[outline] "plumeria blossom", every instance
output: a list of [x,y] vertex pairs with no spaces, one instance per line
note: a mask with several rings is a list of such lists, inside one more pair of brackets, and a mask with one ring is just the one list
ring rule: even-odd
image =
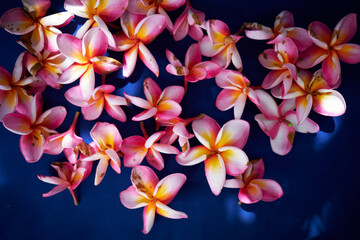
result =
[[309,26],[308,33],[314,44],[306,50],[300,53],[298,63],[297,61],[297,66],[304,69],[310,68],[322,62],[322,73],[325,79],[331,87],[335,87],[340,84],[341,76],[341,68],[339,59],[347,63],[355,64],[360,62],[360,45],[356,44],[346,43],[352,39],[356,32],[357,26],[356,13],[352,13],[347,15],[339,21],[332,32],[325,24],[316,21],[311,23]]
[[115,42],[113,37],[106,24],[108,22],[112,22],[119,18],[125,11],[128,6],[129,0],[65,0],[64,6],[66,10],[72,13],[77,16],[88,19],[81,28],[77,30],[76,37],[81,39],[85,34],[91,26],[98,26],[108,38],[108,42],[110,46],[115,46]]
[[133,0],[135,1],[130,0],[129,5],[127,10],[135,14],[144,15],[145,15],[149,16],[157,13],[158,14],[163,15],[166,20],[166,27],[172,34],[174,26],[171,20],[166,11],[173,11],[179,8],[184,5],[186,0],[154,0],[156,1],[150,0]]
[[61,31],[54,27],[61,27],[66,25],[73,19],[74,15],[68,12],[62,12],[46,16],[45,15],[51,4],[49,0],[21,0],[25,8],[14,8],[9,10],[3,14],[0,20],[0,25],[7,31],[16,35],[22,35],[21,40],[22,45],[25,45],[27,49],[31,50],[31,53],[40,52],[45,49],[51,52],[55,52],[58,51],[56,40],[57,35],[61,33]]
[[85,120],[94,120],[98,118],[102,113],[104,108],[109,115],[113,118],[118,120],[122,122],[126,122],[126,116],[124,112],[120,106],[127,106],[128,104],[127,100],[123,97],[112,94],[115,90],[115,87],[112,85],[102,85],[94,89],[90,99],[88,101],[84,101],[81,96],[81,90],[79,86],[76,86],[68,90],[65,94],[66,99],[73,104],[80,107]]
[[[298,71],[298,77],[291,87],[289,91],[286,95],[281,98],[285,99],[291,99],[295,98],[296,104],[296,109],[297,121],[301,124],[307,117],[312,109],[316,112],[322,115],[329,116],[339,116],[345,113],[346,109],[346,104],[344,99],[342,95],[337,91],[332,89],[325,80],[321,70],[316,71],[313,76],[310,72],[304,70]],[[279,97],[280,94],[275,91],[272,91],[274,96]]]
[[208,20],[205,24],[207,33],[207,37],[205,35],[199,43],[201,54],[207,57],[212,57],[211,61],[218,63],[223,69],[227,68],[230,65],[231,61],[240,72],[243,69],[241,57],[236,47],[236,43],[242,38],[237,35],[232,35],[227,25],[223,22],[219,20]]
[[155,212],[162,216],[173,219],[179,219],[188,217],[185,213],[174,210],[167,206],[174,198],[186,180],[186,175],[179,173],[175,173],[167,176],[160,180],[158,178],[151,168],[144,166],[137,166],[132,169],[131,178],[132,185],[128,188],[120,193],[120,201],[127,209],[134,209],[144,207],[143,216],[143,233],[147,235],[153,226],[155,218]]
[[280,155],[285,155],[289,153],[293,145],[293,141],[295,136],[295,132],[308,133],[315,133],[319,131],[319,126],[315,122],[308,118],[304,119],[300,124],[297,119],[296,112],[292,110],[295,108],[295,99],[285,100],[278,107],[275,101],[268,93],[260,89],[255,91],[258,97],[259,101],[259,108],[263,114],[256,114],[255,119],[264,133],[270,137],[270,140],[272,151]]
[[122,138],[117,127],[113,124],[108,123],[104,122],[97,122],[94,126],[90,132],[93,142],[89,144],[92,148],[92,155],[81,159],[81,161],[91,161],[100,160],[98,164],[96,169],[95,182],[94,181],[95,186],[99,184],[104,177],[108,167],[109,162],[114,171],[120,174],[121,170],[120,168],[121,164],[120,159],[118,153],[120,151],[120,147],[122,143]]
[[193,39],[196,41],[200,41],[202,39],[203,35],[203,31],[205,19],[205,15],[203,12],[193,9],[190,4],[190,1],[186,1],[186,6],[183,13],[177,18],[174,24],[173,32],[173,36],[175,41],[179,41],[183,39],[188,35]]
[[144,137],[138,136],[131,136],[125,139],[122,144],[121,149],[122,153],[124,153],[124,166],[129,167],[134,167],[138,165],[142,162],[145,157],[150,165],[160,171],[164,168],[164,161],[162,155],[159,153],[172,154],[178,154],[181,152],[171,144],[157,143],[160,139],[167,132],[163,131],[156,132],[150,136],[146,133],[143,125],[141,125],[143,131]]
[[20,142],[20,149],[26,161],[30,163],[37,162],[41,157],[43,153],[43,146],[47,137],[58,132],[54,130],[61,125],[65,118],[67,113],[66,109],[62,106],[54,107],[42,113],[42,103],[41,94],[37,94],[32,99],[31,105],[27,108],[24,108],[22,113],[10,113],[3,117],[3,126],[15,134],[21,135]]
[[167,50],[166,51],[167,60],[171,63],[166,66],[166,70],[171,74],[179,76],[184,76],[184,80],[185,92],[187,88],[188,82],[197,82],[201,80],[208,79],[215,77],[221,70],[221,66],[216,63],[211,61],[207,61],[201,62],[202,60],[201,52],[198,44],[194,42],[189,48],[186,53],[185,60],[185,65],[184,67],[171,51]]
[[243,174],[235,177],[235,179],[230,179],[226,180],[224,187],[229,188],[240,188],[238,196],[240,203],[250,204],[262,201],[270,202],[279,199],[283,195],[283,191],[280,185],[276,181],[268,179],[262,179],[264,174],[265,168],[264,163],[262,158],[249,161],[249,166]]
[[164,16],[157,14],[146,17],[128,12],[126,12],[120,17],[121,25],[123,32],[119,32],[114,36],[115,42],[115,48],[109,48],[115,51],[125,51],[123,61],[124,64],[123,69],[123,77],[129,77],[133,73],[137,60],[138,54],[145,65],[157,76],[159,76],[159,68],[155,59],[149,50],[145,45],[151,43],[164,29],[166,25],[166,20]]
[[246,37],[257,40],[270,40],[267,44],[276,44],[281,42],[288,37],[292,39],[292,40],[296,45],[299,51],[303,51],[312,45],[312,42],[308,35],[306,30],[302,28],[294,27],[294,21],[292,13],[286,10],[280,12],[275,19],[273,30],[269,27],[256,23],[246,23],[245,27],[249,29],[245,30]]
[[52,176],[36,175],[40,180],[47,183],[57,185],[57,186],[47,193],[45,193],[41,196],[45,197],[49,197],[54,195],[67,189],[69,190],[73,198],[74,204],[78,206],[78,200],[76,196],[74,191],[79,185],[83,181],[88,177],[91,171],[92,167],[92,162],[83,162],[79,161],[74,165],[67,162],[55,162],[50,165],[57,171],[59,177]]
[[221,129],[216,121],[208,116],[205,116],[201,119],[197,120],[192,123],[193,132],[202,145],[192,147],[189,151],[187,155],[181,154],[177,155],[176,159],[178,163],[185,166],[189,166],[204,162],[205,166],[205,172],[207,180],[214,195],[219,195],[225,183],[226,174],[237,176],[241,174],[246,170],[248,162],[248,157],[242,149],[248,138],[250,128],[248,123],[243,120],[232,120],[224,124]]
[[260,54],[258,58],[262,66],[266,68],[271,70],[266,76],[261,86],[265,89],[270,89],[275,87],[281,84],[282,95],[285,95],[289,90],[293,81],[293,79],[297,79],[297,75],[295,63],[298,58],[298,50],[294,42],[290,38],[286,38],[286,39],[279,43],[275,44],[274,49],[268,49],[264,51]]
[[181,106],[179,105],[184,95],[184,88],[180,86],[172,86],[166,87],[162,92],[158,85],[150,78],[144,79],[143,87],[146,100],[141,98],[128,95],[129,94],[124,93],[125,97],[131,101],[131,103],[138,107],[147,109],[132,118],[133,121],[142,121],[146,119],[150,118],[154,116],[155,119],[168,120],[175,118],[179,116],[182,110]]
[[24,64],[30,74],[39,78],[47,85],[54,88],[59,89],[61,85],[59,84],[58,80],[60,76],[66,68],[70,66],[73,62],[67,58],[62,54],[58,52],[50,52],[46,50],[41,51],[43,52],[33,55],[28,52],[25,53],[24,60]]
[[254,91],[250,86],[250,82],[244,75],[239,72],[231,70],[223,70],[217,75],[215,79],[217,85],[223,89],[219,94],[216,100],[216,105],[219,110],[224,111],[234,107],[234,119],[240,119],[242,115],[245,105],[247,97],[256,104],[258,104],[257,96]]
[[74,61],[74,63],[65,70],[58,80],[61,84],[69,84],[80,78],[80,92],[83,100],[85,101],[89,100],[95,87],[95,72],[99,74],[107,74],[118,70],[122,66],[120,62],[110,57],[104,56],[107,50],[107,37],[100,28],[96,27],[91,29],[87,32],[82,40],[79,39],[69,34],[59,34],[57,40],[59,49],[62,54]]
[[53,155],[57,155],[64,151],[66,156],[68,157],[69,162],[73,164],[78,160],[74,157],[72,157],[71,153],[74,153],[73,149],[80,145],[83,141],[84,140],[80,137],[76,135],[75,130],[76,123],[80,113],[78,112],[77,112],[74,118],[74,120],[72,124],[68,130],[66,132],[52,135],[47,138],[45,143],[44,144],[44,153]]

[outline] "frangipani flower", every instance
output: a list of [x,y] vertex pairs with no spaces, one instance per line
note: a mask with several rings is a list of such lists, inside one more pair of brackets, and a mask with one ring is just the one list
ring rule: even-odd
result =
[[111,94],[111,93],[115,91],[115,87],[112,85],[102,85],[96,88],[95,88],[90,99],[88,101],[84,101],[81,96],[81,91],[79,86],[76,86],[68,90],[65,94],[66,99],[73,104],[80,107],[85,120],[94,120],[98,118],[102,113],[104,108],[111,117],[118,120],[122,122],[126,122],[126,116],[124,112],[120,106],[128,105],[127,100],[123,97]]
[[[291,99],[295,98],[296,104],[296,109],[297,121],[301,124],[307,117],[312,109],[316,112],[322,115],[329,116],[339,116],[345,113],[346,109],[346,104],[344,99],[342,95],[337,91],[332,89],[325,80],[322,75],[322,71],[320,69],[312,75],[311,73],[305,70],[298,71],[298,77],[291,87],[287,95],[286,95],[281,98],[286,99]],[[275,97],[281,97],[276,91],[276,87],[272,92]]]
[[209,61],[201,62],[202,58],[199,46],[196,42],[189,47],[186,53],[185,60],[185,68],[170,50],[166,50],[166,54],[167,58],[170,63],[166,66],[166,70],[170,73],[174,75],[180,76],[184,76],[184,86],[186,92],[187,88],[188,82],[197,82],[201,80],[208,79],[215,77],[221,70],[221,66],[215,62]]
[[261,86],[265,89],[270,89],[282,84],[281,92],[283,97],[289,90],[293,81],[293,79],[297,79],[295,63],[298,57],[298,50],[294,42],[289,38],[287,38],[281,42],[276,44],[274,49],[268,49],[263,52],[259,55],[259,60],[262,66],[268,69],[272,70],[266,76]]
[[58,132],[54,130],[61,125],[65,118],[67,113],[66,109],[62,106],[54,107],[42,113],[42,105],[41,94],[37,94],[33,97],[31,105],[27,108],[24,108],[24,113],[11,113],[6,115],[3,119],[3,125],[10,131],[21,136],[20,141],[20,149],[26,161],[30,163],[37,162],[41,157],[43,153],[43,146],[47,137]]
[[90,132],[93,141],[90,145],[93,149],[93,154],[90,156],[81,159],[81,161],[91,161],[100,160],[97,166],[95,178],[95,186],[99,184],[104,177],[108,167],[109,162],[114,171],[120,174],[121,172],[120,166],[121,164],[120,159],[118,153],[120,149],[122,142],[122,138],[116,126],[113,124],[102,122],[97,122],[94,126]]
[[59,89],[61,85],[59,84],[58,80],[60,76],[66,68],[73,63],[72,61],[67,58],[62,54],[58,52],[51,52],[44,50],[40,53],[36,54],[36,57],[28,52],[25,53],[24,60],[24,64],[27,69],[31,75],[39,78],[47,85],[54,88]]
[[215,78],[217,85],[223,89],[219,94],[216,100],[216,105],[219,110],[224,111],[234,107],[234,119],[240,119],[242,115],[245,105],[247,97],[256,104],[258,104],[258,100],[256,95],[254,91],[250,86],[250,82],[245,76],[240,73],[236,71],[230,70],[223,70]]
[[146,110],[140,113],[132,118],[133,121],[141,121],[153,117],[158,118],[162,120],[170,120],[179,116],[182,110],[181,106],[179,105],[184,95],[184,88],[180,86],[172,86],[166,87],[162,92],[159,86],[150,78],[144,79],[143,87],[145,96],[147,100],[141,98],[128,95],[124,93],[125,97],[131,101],[131,103],[137,106]]
[[73,19],[74,15],[68,12],[63,12],[45,16],[47,11],[51,5],[50,0],[22,0],[25,9],[19,8],[14,8],[9,10],[3,14],[0,20],[0,25],[7,31],[16,35],[22,35],[21,40],[22,44],[33,53],[40,52],[45,49],[51,52],[55,52],[58,51],[56,40],[56,36],[62,32],[54,27],[61,27],[66,25]]
[[275,201],[283,195],[283,191],[280,185],[276,181],[268,179],[262,179],[264,174],[265,169],[262,157],[259,159],[250,161],[249,166],[243,174],[235,177],[235,179],[230,179],[226,180],[224,187],[229,188],[240,188],[238,196],[240,203],[250,204],[255,203],[260,201],[260,200],[268,202]]
[[36,176],[42,181],[51,184],[58,185],[47,193],[45,193],[41,196],[45,197],[49,197],[54,195],[66,189],[69,190],[73,198],[75,205],[78,205],[78,200],[75,194],[74,190],[78,187],[81,182],[87,178],[91,171],[92,167],[92,162],[83,162],[79,161],[74,165],[67,162],[55,162],[50,165],[57,171],[59,177],[39,175]]
[[65,0],[64,6],[66,10],[72,13],[77,16],[88,19],[81,28],[77,31],[76,36],[81,39],[85,34],[91,26],[98,26],[104,32],[108,39],[109,46],[115,46],[115,42],[113,37],[106,24],[106,22],[112,22],[119,18],[124,12],[128,6],[129,0]]
[[200,41],[202,39],[203,35],[203,26],[205,19],[205,15],[203,12],[196,10],[192,8],[189,1],[186,1],[186,8],[185,8],[183,13],[177,18],[174,24],[173,32],[173,36],[175,41],[179,41],[186,37],[186,35],[188,35],[193,39],[196,41]]
[[179,164],[186,166],[194,165],[204,161],[206,178],[214,195],[219,195],[225,183],[226,174],[237,176],[241,174],[246,170],[248,162],[248,157],[242,149],[248,138],[250,128],[248,123],[243,120],[232,120],[224,124],[221,129],[217,122],[208,116],[204,116],[203,118],[195,121],[192,124],[193,131],[196,137],[203,145],[192,147],[187,155],[181,154],[177,155],[176,159]]
[[219,20],[209,20],[205,23],[208,36],[203,37],[199,44],[201,54],[207,57],[212,57],[210,60],[217,63],[224,69],[226,69],[232,61],[234,65],[240,72],[243,69],[241,57],[236,47],[236,43],[242,38],[237,35],[232,35],[227,25],[223,22]]
[[160,171],[164,168],[164,162],[163,158],[160,153],[173,154],[178,154],[181,152],[176,148],[168,144],[160,143],[156,143],[165,133],[165,131],[156,132],[149,137],[144,129],[142,124],[142,129],[144,134],[144,138],[140,136],[131,136],[125,139],[124,140],[121,147],[121,150],[124,154],[124,166],[129,167],[134,167],[141,164],[141,163],[145,157],[150,165]]
[[341,75],[340,59],[346,63],[355,64],[360,62],[360,45],[347,43],[352,39],[356,32],[357,26],[356,13],[351,13],[342,18],[335,27],[333,33],[325,24],[316,21],[310,24],[308,32],[310,37],[315,45],[300,53],[299,59],[296,65],[301,68],[305,69],[310,68],[322,62],[322,73],[325,79],[328,83],[330,87],[334,87],[340,85]]
[[172,34],[174,26],[172,22],[166,11],[172,11],[177,9],[184,5],[184,4],[186,0],[154,0],[156,1],[150,0],[136,0],[134,1],[130,0],[129,5],[127,10],[132,13],[141,15],[145,15],[149,16],[157,13],[160,14],[165,17],[166,21],[166,27]]
[[60,52],[67,57],[74,61],[74,63],[66,69],[60,77],[58,81],[63,84],[69,84],[80,78],[80,92],[83,100],[85,101],[89,100],[95,87],[95,72],[99,74],[107,74],[116,71],[121,67],[121,63],[112,58],[104,56],[107,50],[107,38],[101,29],[96,27],[89,30],[84,37],[83,41],[69,34],[62,34],[58,35],[57,41]]
[[259,108],[263,114],[256,114],[255,119],[258,123],[260,127],[270,138],[271,147],[274,152],[280,155],[285,155],[290,152],[293,142],[295,136],[295,132],[308,133],[315,133],[319,131],[319,126],[315,122],[308,118],[305,119],[301,124],[298,122],[296,114],[293,110],[295,107],[295,99],[288,100],[284,100],[278,107],[275,101],[268,93],[260,89],[255,91],[259,100]]
[[137,61],[138,53],[140,58],[149,69],[157,76],[159,76],[159,68],[155,59],[149,50],[145,45],[151,43],[164,29],[166,25],[166,20],[164,16],[157,14],[146,17],[128,12],[126,12],[120,17],[121,25],[123,32],[116,33],[114,37],[115,41],[115,48],[109,47],[115,51],[125,51],[123,61],[124,64],[123,69],[123,77],[129,77],[134,70]]
[[[80,145],[83,141],[83,139],[75,134],[75,129],[76,123],[80,113],[78,112],[77,112],[74,118],[74,120],[72,124],[68,130],[66,132],[52,135],[47,138],[45,143],[44,146],[44,153],[53,155],[57,155],[64,151],[65,149],[69,149],[69,152],[73,152],[73,149]],[[70,157],[71,155],[66,154],[68,157],[70,163],[75,164],[75,163],[77,159]]]
[[145,207],[143,213],[143,233],[146,234],[150,231],[154,223],[155,216],[155,212],[165,217],[173,219],[179,219],[188,217],[185,213],[174,210],[167,206],[174,198],[186,180],[186,175],[179,173],[171,174],[159,181],[159,179],[151,168],[144,166],[137,166],[132,169],[131,176],[132,185],[128,188],[120,193],[120,201],[127,209],[134,209],[142,207]]
[[245,27],[251,30],[245,30],[245,33],[248,38],[259,40],[270,40],[267,44],[276,44],[282,42],[287,37],[291,38],[296,45],[300,52],[312,45],[312,42],[308,35],[306,30],[302,28],[294,27],[294,21],[292,13],[286,10],[280,12],[275,19],[274,25],[273,29],[257,23],[246,23]]

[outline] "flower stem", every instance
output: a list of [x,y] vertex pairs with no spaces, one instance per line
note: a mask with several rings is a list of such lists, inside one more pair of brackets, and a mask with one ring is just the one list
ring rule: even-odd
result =
[[75,114],[73,121],[70,128],[74,130],[75,128],[75,126],[79,117],[80,113],[78,110]]
[[102,85],[106,85],[106,74],[102,74]]
[[140,122],[140,126],[144,137],[145,137],[145,139],[149,138],[149,136],[145,128],[145,126],[143,122]]
[[76,205],[77,207],[78,203],[79,203],[75,193],[74,190],[69,187],[70,188],[68,188],[72,196],[74,201],[74,205]]

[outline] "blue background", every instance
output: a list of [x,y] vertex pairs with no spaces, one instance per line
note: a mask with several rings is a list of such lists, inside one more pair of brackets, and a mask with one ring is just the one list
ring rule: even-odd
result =
[[[157,215],[154,227],[148,235],[142,235],[142,209],[130,210],[123,207],[119,200],[119,193],[130,185],[130,169],[123,167],[120,175],[109,169],[102,183],[98,187],[93,186],[94,172],[76,189],[80,199],[79,206],[74,206],[70,194],[66,191],[49,198],[42,198],[42,193],[48,192],[53,186],[37,180],[36,174],[48,175],[55,174],[49,165],[53,162],[66,160],[63,155],[55,156],[44,155],[38,163],[27,164],[19,151],[19,136],[9,132],[0,125],[0,239],[219,239],[352,239],[359,238],[360,191],[358,174],[360,165],[358,150],[360,132],[359,128],[360,106],[359,96],[360,84],[359,65],[342,64],[342,83],[339,89],[347,102],[347,112],[343,116],[335,118],[325,117],[312,113],[310,117],[320,125],[321,132],[314,134],[296,134],[293,150],[282,158],[271,151],[269,140],[253,119],[259,111],[248,101],[243,118],[251,124],[250,137],[244,149],[250,159],[263,157],[265,162],[265,178],[273,179],[280,183],[284,191],[283,197],[275,202],[238,206],[237,189],[224,189],[217,198],[212,194],[206,181],[203,163],[189,168],[177,164],[173,155],[165,159],[165,169],[157,173],[160,178],[175,172],[185,173],[189,178],[169,207],[189,214],[189,219],[171,220]],[[341,18],[351,12],[360,13],[359,1],[326,1],[314,0],[290,1],[269,1],[263,0],[241,1],[236,0],[208,1],[193,0],[192,4],[195,9],[205,12],[207,19],[220,19],[227,23],[233,33],[238,31],[243,22],[256,22],[272,27],[276,14],[285,9],[293,12],[296,26],[305,28],[314,20],[322,21],[332,29]],[[161,72],[158,80],[139,60],[134,73],[128,80],[123,78],[120,71],[108,77],[108,82],[118,87],[118,94],[127,93],[143,97],[142,82],[145,77],[152,77],[163,88],[169,85],[182,84],[182,78],[169,75],[166,70],[165,46],[183,61],[187,47],[193,42],[189,37],[179,42],[172,41],[168,32],[164,31],[149,47],[158,62]],[[188,93],[182,102],[183,110],[182,117],[191,117],[204,112],[217,120],[220,125],[233,118],[233,111],[222,112],[215,108],[215,99],[220,90],[213,79],[189,85]],[[270,47],[263,42],[244,38],[237,45],[244,64],[243,72],[254,85],[260,85],[267,72],[257,61],[258,54]],[[11,73],[16,59],[23,49],[14,41],[19,38],[0,29],[0,64]],[[68,109],[68,115],[59,132],[67,130],[77,109],[66,101],[62,94],[74,84],[64,86],[60,91],[48,88],[44,94],[44,110],[60,104]],[[117,125],[123,138],[141,133],[137,123],[120,123],[103,114],[99,120],[112,122]],[[80,117],[78,126],[79,134],[89,143],[89,131],[96,121],[88,122]],[[0,13],[22,5],[20,1],[0,1]],[[83,20],[77,17],[70,25],[61,30],[72,33]],[[62,1],[52,1],[52,7],[48,13],[62,10]],[[126,109],[129,118],[142,110],[132,106]],[[145,122],[149,132],[153,132],[153,122],[149,120]],[[122,62],[122,52],[109,54]],[[182,8],[170,14],[173,20],[182,12]],[[351,42],[360,44],[358,31]]]

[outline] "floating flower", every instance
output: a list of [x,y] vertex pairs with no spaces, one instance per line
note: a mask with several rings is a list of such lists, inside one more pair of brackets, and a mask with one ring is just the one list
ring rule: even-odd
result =
[[193,131],[196,137],[203,145],[192,147],[187,155],[181,154],[177,155],[176,159],[179,164],[186,166],[194,165],[204,161],[206,178],[214,195],[219,195],[224,185],[226,174],[237,176],[241,174],[246,170],[248,162],[248,157],[242,149],[246,142],[248,137],[250,128],[248,123],[243,120],[232,120],[224,124],[221,129],[217,122],[208,116],[204,116],[203,118],[195,121],[192,124]]
[[125,51],[123,61],[124,64],[123,69],[123,77],[129,77],[133,72],[137,61],[138,53],[140,58],[149,69],[157,76],[159,76],[159,68],[155,59],[149,50],[145,45],[153,41],[164,29],[166,25],[166,20],[164,16],[157,14],[146,17],[128,12],[126,12],[120,17],[121,25],[123,32],[116,33],[114,37],[115,41],[116,48],[109,47],[115,51]]
[[[312,108],[316,112],[322,115],[329,116],[339,116],[345,113],[346,108],[346,104],[344,99],[342,95],[337,91],[332,89],[325,80],[322,75],[322,71],[320,70],[316,71],[313,76],[310,72],[304,70],[298,71],[298,77],[289,90],[288,94],[282,97],[284,99],[291,99],[295,98],[296,106],[296,110],[297,120],[300,125],[308,116]],[[278,91],[272,91],[274,96],[282,98]]]
[[93,154],[90,156],[81,159],[81,161],[91,161],[100,160],[97,166],[95,178],[95,186],[99,184],[104,177],[108,167],[109,162],[114,171],[120,174],[121,170],[120,168],[121,162],[118,153],[120,151],[120,147],[122,143],[122,138],[117,128],[114,124],[111,124],[103,122],[97,122],[94,126],[90,132],[93,141],[90,145],[93,149]]
[[278,14],[275,20],[273,29],[257,23],[246,23],[245,26],[249,30],[245,30],[245,33],[248,38],[259,40],[270,40],[267,44],[277,44],[283,41],[287,37],[291,38],[296,45],[299,50],[302,51],[306,49],[312,45],[312,42],[308,35],[306,30],[302,28],[294,27],[294,21],[292,13],[286,10],[284,10]]
[[331,87],[335,87],[340,84],[341,76],[341,70],[339,58],[346,63],[355,64],[360,62],[360,45],[347,43],[352,39],[356,32],[357,26],[356,13],[351,13],[342,18],[335,27],[333,33],[325,24],[316,21],[310,24],[308,32],[310,37],[315,45],[300,53],[298,61],[296,65],[301,68],[305,69],[310,68],[322,62],[322,73],[325,79]]
[[129,0],[109,0],[93,1],[85,0],[87,1],[79,0],[65,0],[64,6],[66,10],[72,13],[77,16],[88,19],[78,31],[75,36],[81,39],[85,34],[91,26],[98,26],[108,38],[108,42],[110,46],[115,46],[115,42],[113,37],[106,24],[108,22],[112,22],[119,18],[124,12],[128,6]]
[[268,69],[272,70],[266,76],[261,86],[265,89],[270,89],[275,87],[282,83],[281,87],[282,96],[286,94],[289,90],[292,84],[293,79],[297,79],[295,62],[298,58],[298,50],[294,42],[289,38],[287,38],[280,43],[276,44],[274,49],[268,49],[263,52],[259,55],[259,60],[262,66]]
[[74,61],[74,63],[66,69],[60,77],[58,81],[63,84],[69,84],[80,78],[80,92],[83,100],[85,101],[89,100],[95,87],[95,72],[99,74],[107,74],[116,71],[121,67],[121,63],[112,58],[104,56],[107,50],[107,38],[100,28],[96,27],[89,30],[84,37],[83,41],[69,34],[59,34],[57,40],[60,52],[67,57]]
[[137,166],[132,169],[131,176],[132,185],[128,188],[120,193],[120,201],[127,209],[137,209],[135,208],[145,207],[143,213],[143,233],[147,235],[153,226],[155,217],[155,212],[167,218],[176,219],[187,218],[186,214],[182,212],[176,211],[167,206],[174,198],[186,180],[186,175],[179,173],[171,174],[159,181],[159,179],[151,168],[144,166]]
[[32,101],[31,106],[24,108],[23,113],[11,113],[6,115],[3,119],[3,125],[10,131],[21,136],[20,141],[20,149],[26,161],[30,163],[37,162],[41,157],[43,153],[43,146],[47,137],[58,132],[54,130],[61,125],[65,118],[67,113],[66,109],[62,106],[54,107],[42,113],[42,103],[41,94],[36,94]]
[[234,107],[234,119],[240,119],[242,115],[245,105],[247,97],[256,104],[258,104],[258,100],[256,95],[253,90],[250,86],[250,81],[242,74],[236,71],[230,70],[223,70],[215,78],[217,85],[223,89],[219,94],[216,100],[216,105],[219,110],[224,111]]
[[238,176],[234,179],[230,179],[226,180],[224,187],[229,188],[240,188],[238,196],[240,203],[250,204],[255,203],[260,201],[260,200],[268,202],[275,201],[283,195],[283,191],[280,185],[276,181],[268,179],[262,179],[264,174],[265,169],[262,157],[261,159],[253,160],[249,162],[249,166],[243,174]]
[[50,176],[38,175],[37,176],[41,181],[52,184],[57,185],[57,186],[47,193],[45,193],[41,196],[45,197],[49,197],[54,195],[66,189],[69,190],[73,198],[74,204],[78,206],[78,200],[74,191],[78,187],[81,182],[87,178],[91,171],[92,167],[92,162],[82,162],[80,161],[73,165],[67,162],[55,162],[50,165],[57,171],[59,177]]
[[295,132],[308,133],[315,133],[319,131],[319,126],[315,122],[308,118],[306,118],[300,125],[297,119],[296,113],[292,110],[295,108],[295,99],[288,100],[284,100],[278,107],[275,101],[268,93],[260,89],[255,91],[258,97],[259,101],[259,108],[263,114],[256,114],[255,119],[264,133],[270,137],[270,140],[272,151],[280,155],[285,155],[290,152],[292,147],[295,135]]
[[193,9],[190,4],[190,1],[186,1],[186,6],[183,13],[177,18],[174,24],[173,32],[173,36],[175,41],[179,41],[186,37],[186,35],[188,35],[193,39],[196,41],[200,41],[202,39],[203,35],[203,27],[205,19],[205,15],[203,12]]
[[121,147],[121,150],[124,154],[124,166],[129,167],[134,167],[139,165],[143,160],[146,156],[148,163],[158,170],[162,170],[164,167],[164,162],[163,158],[160,153],[173,154],[178,154],[181,152],[176,148],[168,144],[160,143],[156,143],[165,133],[165,131],[160,131],[153,134],[149,137],[145,130],[143,124],[142,126],[143,133],[145,138],[138,136],[131,136],[125,139],[124,140]]
[[58,51],[56,40],[57,35],[61,33],[61,31],[54,27],[61,27],[66,25],[73,19],[74,15],[68,12],[63,12],[45,16],[47,11],[51,5],[50,0],[25,0],[27,1],[22,1],[24,5],[24,9],[20,8],[14,8],[9,10],[3,14],[0,20],[0,25],[7,31],[16,35],[22,35],[20,39],[23,45],[33,53],[40,52],[45,49],[51,52],[55,52]]
[[133,121],[141,121],[152,117],[159,118],[166,121],[175,118],[179,116],[182,110],[181,106],[179,105],[184,95],[184,88],[180,86],[172,86],[166,87],[162,92],[159,86],[150,78],[144,79],[143,87],[145,96],[147,100],[137,97],[131,96],[125,93],[125,97],[131,101],[131,103],[137,106],[146,110],[140,113],[132,118]]
[[111,93],[115,91],[115,87],[112,85],[103,85],[94,89],[91,97],[88,101],[84,101],[81,96],[81,91],[79,86],[76,86],[68,90],[65,94],[66,99],[73,104],[80,107],[85,120],[94,120],[98,118],[102,113],[104,108],[109,115],[113,118],[118,120],[122,122],[126,122],[126,116],[124,112],[120,106],[128,105],[127,100],[123,97],[111,94]]
[[203,37],[199,44],[200,49],[202,54],[207,57],[212,57],[211,61],[218,63],[223,69],[227,68],[232,61],[234,65],[240,72],[243,69],[241,57],[236,47],[236,43],[242,38],[237,35],[232,35],[227,25],[223,22],[219,20],[209,20],[205,23],[208,36]]
[[185,68],[170,50],[166,50],[167,59],[171,63],[166,66],[166,70],[170,73],[174,75],[180,76],[184,76],[184,86],[186,92],[187,88],[188,82],[197,82],[201,80],[208,79],[215,77],[221,70],[221,66],[215,62],[209,61],[201,62],[202,58],[200,50],[199,45],[195,43],[190,46],[186,53],[185,60]]

